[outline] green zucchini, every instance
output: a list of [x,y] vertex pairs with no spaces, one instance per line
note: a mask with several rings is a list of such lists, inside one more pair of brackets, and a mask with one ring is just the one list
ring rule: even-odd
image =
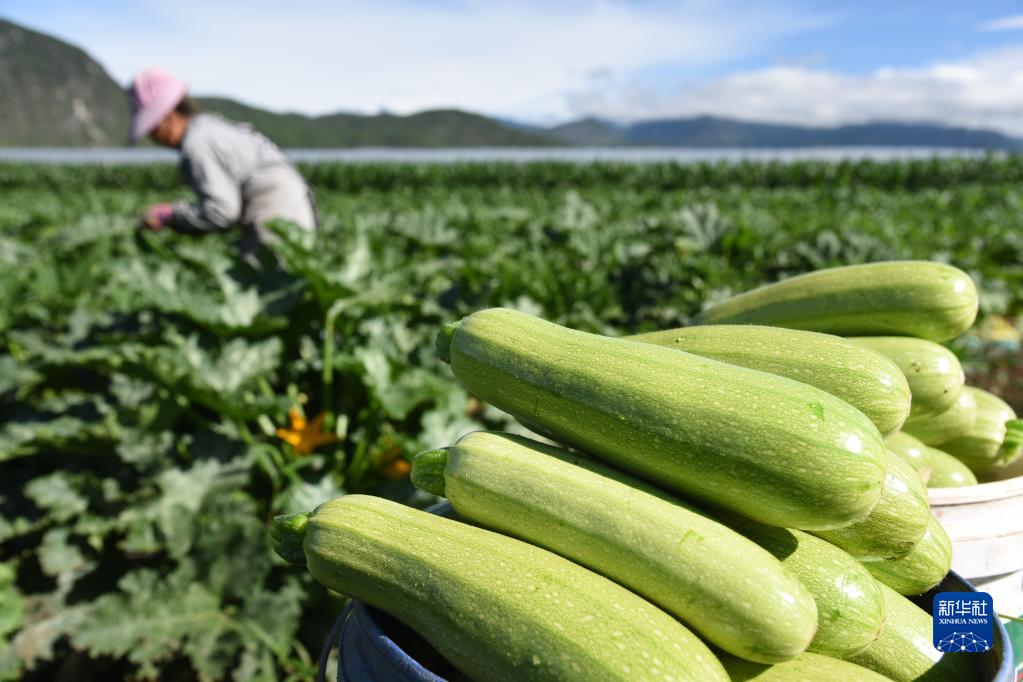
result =
[[928,472],[927,457],[927,446],[916,438],[902,431],[901,431],[886,438],[885,443],[889,451],[897,456],[914,469],[925,483]]
[[926,489],[918,474],[900,458],[885,450],[887,474],[883,491],[878,502],[864,520],[844,528],[825,531],[815,531],[816,535],[839,547],[858,559],[884,559],[906,555],[924,535],[931,514]]
[[822,539],[801,531],[768,526],[732,514],[716,517],[774,555],[791,574],[801,581],[813,596],[817,606],[818,621],[816,634],[809,647],[809,651],[830,656],[845,657],[863,650],[875,640],[885,619],[884,600],[877,582],[861,564],[845,552]]
[[881,586],[886,600],[888,617],[878,639],[862,653],[852,656],[848,660],[886,676],[897,682],[960,682],[976,680],[973,657],[956,654],[942,654],[932,645],[932,618],[927,612],[886,586]]
[[926,481],[927,488],[959,487],[978,484],[978,480],[968,466],[948,453],[936,448],[926,446],[926,465],[929,470],[929,475]]
[[773,665],[759,664],[741,659],[723,652],[715,652],[733,682],[829,682],[833,681],[850,682],[889,682],[889,678],[858,665],[831,657],[808,652],[790,661]]
[[952,406],[964,386],[965,375],[959,360],[954,353],[937,343],[924,339],[908,337],[850,337],[848,341],[881,353],[893,361],[900,369],[907,380],[912,396],[912,409],[914,413],[940,412]]
[[913,436],[901,431],[885,439],[890,452],[898,456],[915,470],[921,479],[929,488],[946,487],[953,487],[976,484],[977,480],[967,466],[943,451],[926,445]]
[[563,444],[591,454],[673,490],[769,524],[804,529],[840,528],[864,518],[879,498],[885,475],[883,442],[873,422],[849,404],[814,387],[780,377],[665,348],[571,330],[511,309],[488,309],[473,314],[443,330],[437,341],[441,356],[449,360],[455,376],[478,398],[540,427]]
[[876,580],[904,595],[915,595],[924,593],[940,583],[951,568],[952,548],[950,539],[938,520],[932,515],[928,522],[927,529],[923,537],[908,554],[900,558],[877,561],[867,561],[862,563]]
[[761,324],[850,336],[888,335],[893,336],[913,336],[939,342],[957,337],[974,323],[978,307],[977,289],[967,273],[948,265],[924,261],[893,261],[832,268],[800,275],[735,296],[703,311],[695,320],[698,324]]
[[380,498],[351,494],[320,505],[312,514],[277,518],[271,534],[285,559],[296,559],[294,548],[300,545],[307,567],[313,577],[327,587],[385,611],[415,630],[464,675],[476,680],[694,680],[729,680],[726,673],[709,649],[677,620],[615,583],[550,552],[501,535]]
[[975,422],[977,415],[977,404],[974,394],[964,388],[960,393],[955,402],[950,408],[938,413],[931,413],[911,414],[903,426],[903,430],[928,445],[942,445],[968,432]]
[[[424,453],[413,460],[413,482],[449,500],[457,513],[471,522],[548,549],[608,577],[681,619],[703,639],[742,658],[767,663],[792,659],[807,649],[818,625],[815,600],[801,582],[789,574],[774,556],[724,525],[696,511],[647,484],[571,452],[514,435],[489,432],[468,433],[449,449]],[[722,566],[741,566],[741,570],[722,572]]]
[[1006,423],[1006,435],[997,457],[997,467],[994,472],[1014,464],[1023,456],[1023,420],[1019,419],[1013,419]]
[[886,357],[868,348],[858,347],[839,337],[812,332],[754,325],[710,325],[679,328],[627,337],[629,340],[667,347],[720,361],[782,376],[814,386],[846,401],[861,411],[873,421],[883,436],[897,431],[909,413],[911,397],[909,385],[898,366]]
[[1017,417],[1014,411],[1007,403],[997,396],[985,390],[968,386],[964,390],[970,393],[975,400],[977,407],[976,419],[969,429],[957,437],[944,442],[941,449],[960,460],[974,471],[983,472],[998,466],[999,452],[1006,436],[1006,424]]

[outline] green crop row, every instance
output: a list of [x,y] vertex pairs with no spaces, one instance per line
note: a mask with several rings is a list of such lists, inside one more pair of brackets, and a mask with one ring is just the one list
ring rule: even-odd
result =
[[[330,165],[305,167],[316,190],[324,228],[309,242],[285,238],[276,253],[281,269],[256,271],[235,260],[230,234],[198,240],[169,233],[138,233],[135,217],[147,203],[186,196],[172,166],[59,167],[0,165],[0,561],[0,678],[50,679],[63,674],[83,679],[310,679],[320,644],[338,607],[308,578],[299,578],[271,558],[265,524],[275,514],[304,510],[347,491],[370,491],[422,506],[431,501],[406,481],[409,455],[482,426],[510,428],[508,417],[470,398],[432,352],[437,327],[483,307],[510,306],[580,329],[616,335],[676,326],[709,302],[767,281],[834,265],[901,258],[933,259],[957,264],[978,283],[984,318],[1014,317],[1023,307],[1021,160],[993,158],[945,161],[647,166],[565,164],[442,166]],[[971,337],[961,347],[968,371],[981,371],[1010,386],[1018,383],[1016,365],[998,355],[997,372],[989,372],[990,349],[1011,348],[1014,328],[1002,321],[1000,342]]]
[[[432,188],[489,188],[506,187],[524,189],[585,188],[607,186],[649,191],[731,186],[735,185],[749,188],[870,187],[891,191],[912,191],[976,183],[999,184],[1023,182],[1023,155],[991,155],[965,158],[934,158],[891,161],[853,160],[839,162],[821,161],[758,161],[636,164],[615,162],[578,163],[551,161],[519,164],[506,162],[431,164],[399,164],[379,162],[299,164],[302,171],[314,187],[325,190],[353,192],[365,191],[416,190]],[[61,193],[78,186],[141,190],[174,188],[178,180],[174,164],[64,166],[59,165],[0,163],[0,189],[35,188]]]

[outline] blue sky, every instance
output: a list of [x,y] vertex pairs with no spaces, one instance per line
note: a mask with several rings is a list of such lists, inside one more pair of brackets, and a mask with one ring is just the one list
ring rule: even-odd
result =
[[1,16],[74,42],[95,57],[122,83],[148,64],[158,64],[180,76],[199,94],[225,95],[268,108],[317,114],[341,110],[409,112],[438,107],[455,107],[546,124],[588,114],[626,120],[707,113],[759,120],[826,125],[875,119],[927,120],[995,128],[1023,135],[1023,2],[880,1],[660,0],[378,0],[371,2],[312,0],[138,0],[0,0]]

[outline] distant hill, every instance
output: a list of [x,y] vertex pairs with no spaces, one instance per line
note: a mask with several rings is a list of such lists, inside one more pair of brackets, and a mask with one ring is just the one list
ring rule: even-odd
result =
[[[347,113],[313,116],[268,111],[225,98],[198,97],[200,108],[237,120],[247,121],[283,147],[420,147],[539,146],[560,145],[595,146],[743,147],[750,148],[828,146],[911,146],[1022,150],[1023,142],[998,132],[927,124],[877,122],[828,128],[758,123],[706,116],[668,120],[652,120],[623,125],[589,117],[547,129],[451,109],[430,111],[404,116],[382,114],[369,116]],[[129,107],[123,90],[88,53],[60,40],[0,19],[0,146],[120,146],[126,139]]]
[[343,113],[314,117],[293,113],[275,113],[253,107],[228,99],[204,97],[197,100],[202,110],[220,113],[229,118],[248,122],[283,147],[467,147],[490,146],[548,146],[565,143],[542,133],[511,128],[487,117],[457,110],[432,110],[405,116],[382,114],[371,116]]
[[1022,147],[1019,140],[997,132],[923,123],[875,122],[828,127],[815,127],[758,123],[706,116],[692,118],[645,121],[628,126],[623,132],[625,144],[688,147],[792,148],[818,146],[918,146],[1017,150]]
[[549,134],[564,140],[572,145],[583,146],[617,146],[627,144],[627,128],[597,118],[584,118],[579,120],[553,127],[548,130]]
[[[125,92],[88,53],[60,40],[0,19],[0,122],[0,146],[120,146],[126,142],[129,113]],[[274,113],[228,99],[212,97],[198,97],[201,108],[237,120],[250,122],[280,145],[288,147],[349,147],[372,146],[414,147],[537,146],[566,144],[561,140],[540,132],[513,128],[484,116],[456,110],[427,111],[407,116],[384,114],[371,116],[343,113],[314,117],[292,113]]]
[[128,113],[124,92],[90,56],[80,49],[46,35],[0,19],[0,146],[115,146],[124,144],[127,136]]

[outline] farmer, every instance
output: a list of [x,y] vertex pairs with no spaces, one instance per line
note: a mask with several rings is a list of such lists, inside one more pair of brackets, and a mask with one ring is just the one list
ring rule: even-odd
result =
[[248,125],[230,121],[218,115],[198,112],[196,104],[188,95],[185,84],[158,68],[149,68],[136,78],[128,90],[133,115],[129,137],[133,143],[147,136],[158,144],[181,150],[181,174],[198,196],[198,202],[161,203],[147,207],[142,216],[142,225],[156,231],[166,226],[178,232],[200,235],[241,225],[243,233],[238,245],[244,258],[255,265],[258,245],[275,242],[275,236],[263,226],[272,219],[281,218],[293,222],[302,230],[316,229],[317,217],[311,192],[301,176],[279,147]]

